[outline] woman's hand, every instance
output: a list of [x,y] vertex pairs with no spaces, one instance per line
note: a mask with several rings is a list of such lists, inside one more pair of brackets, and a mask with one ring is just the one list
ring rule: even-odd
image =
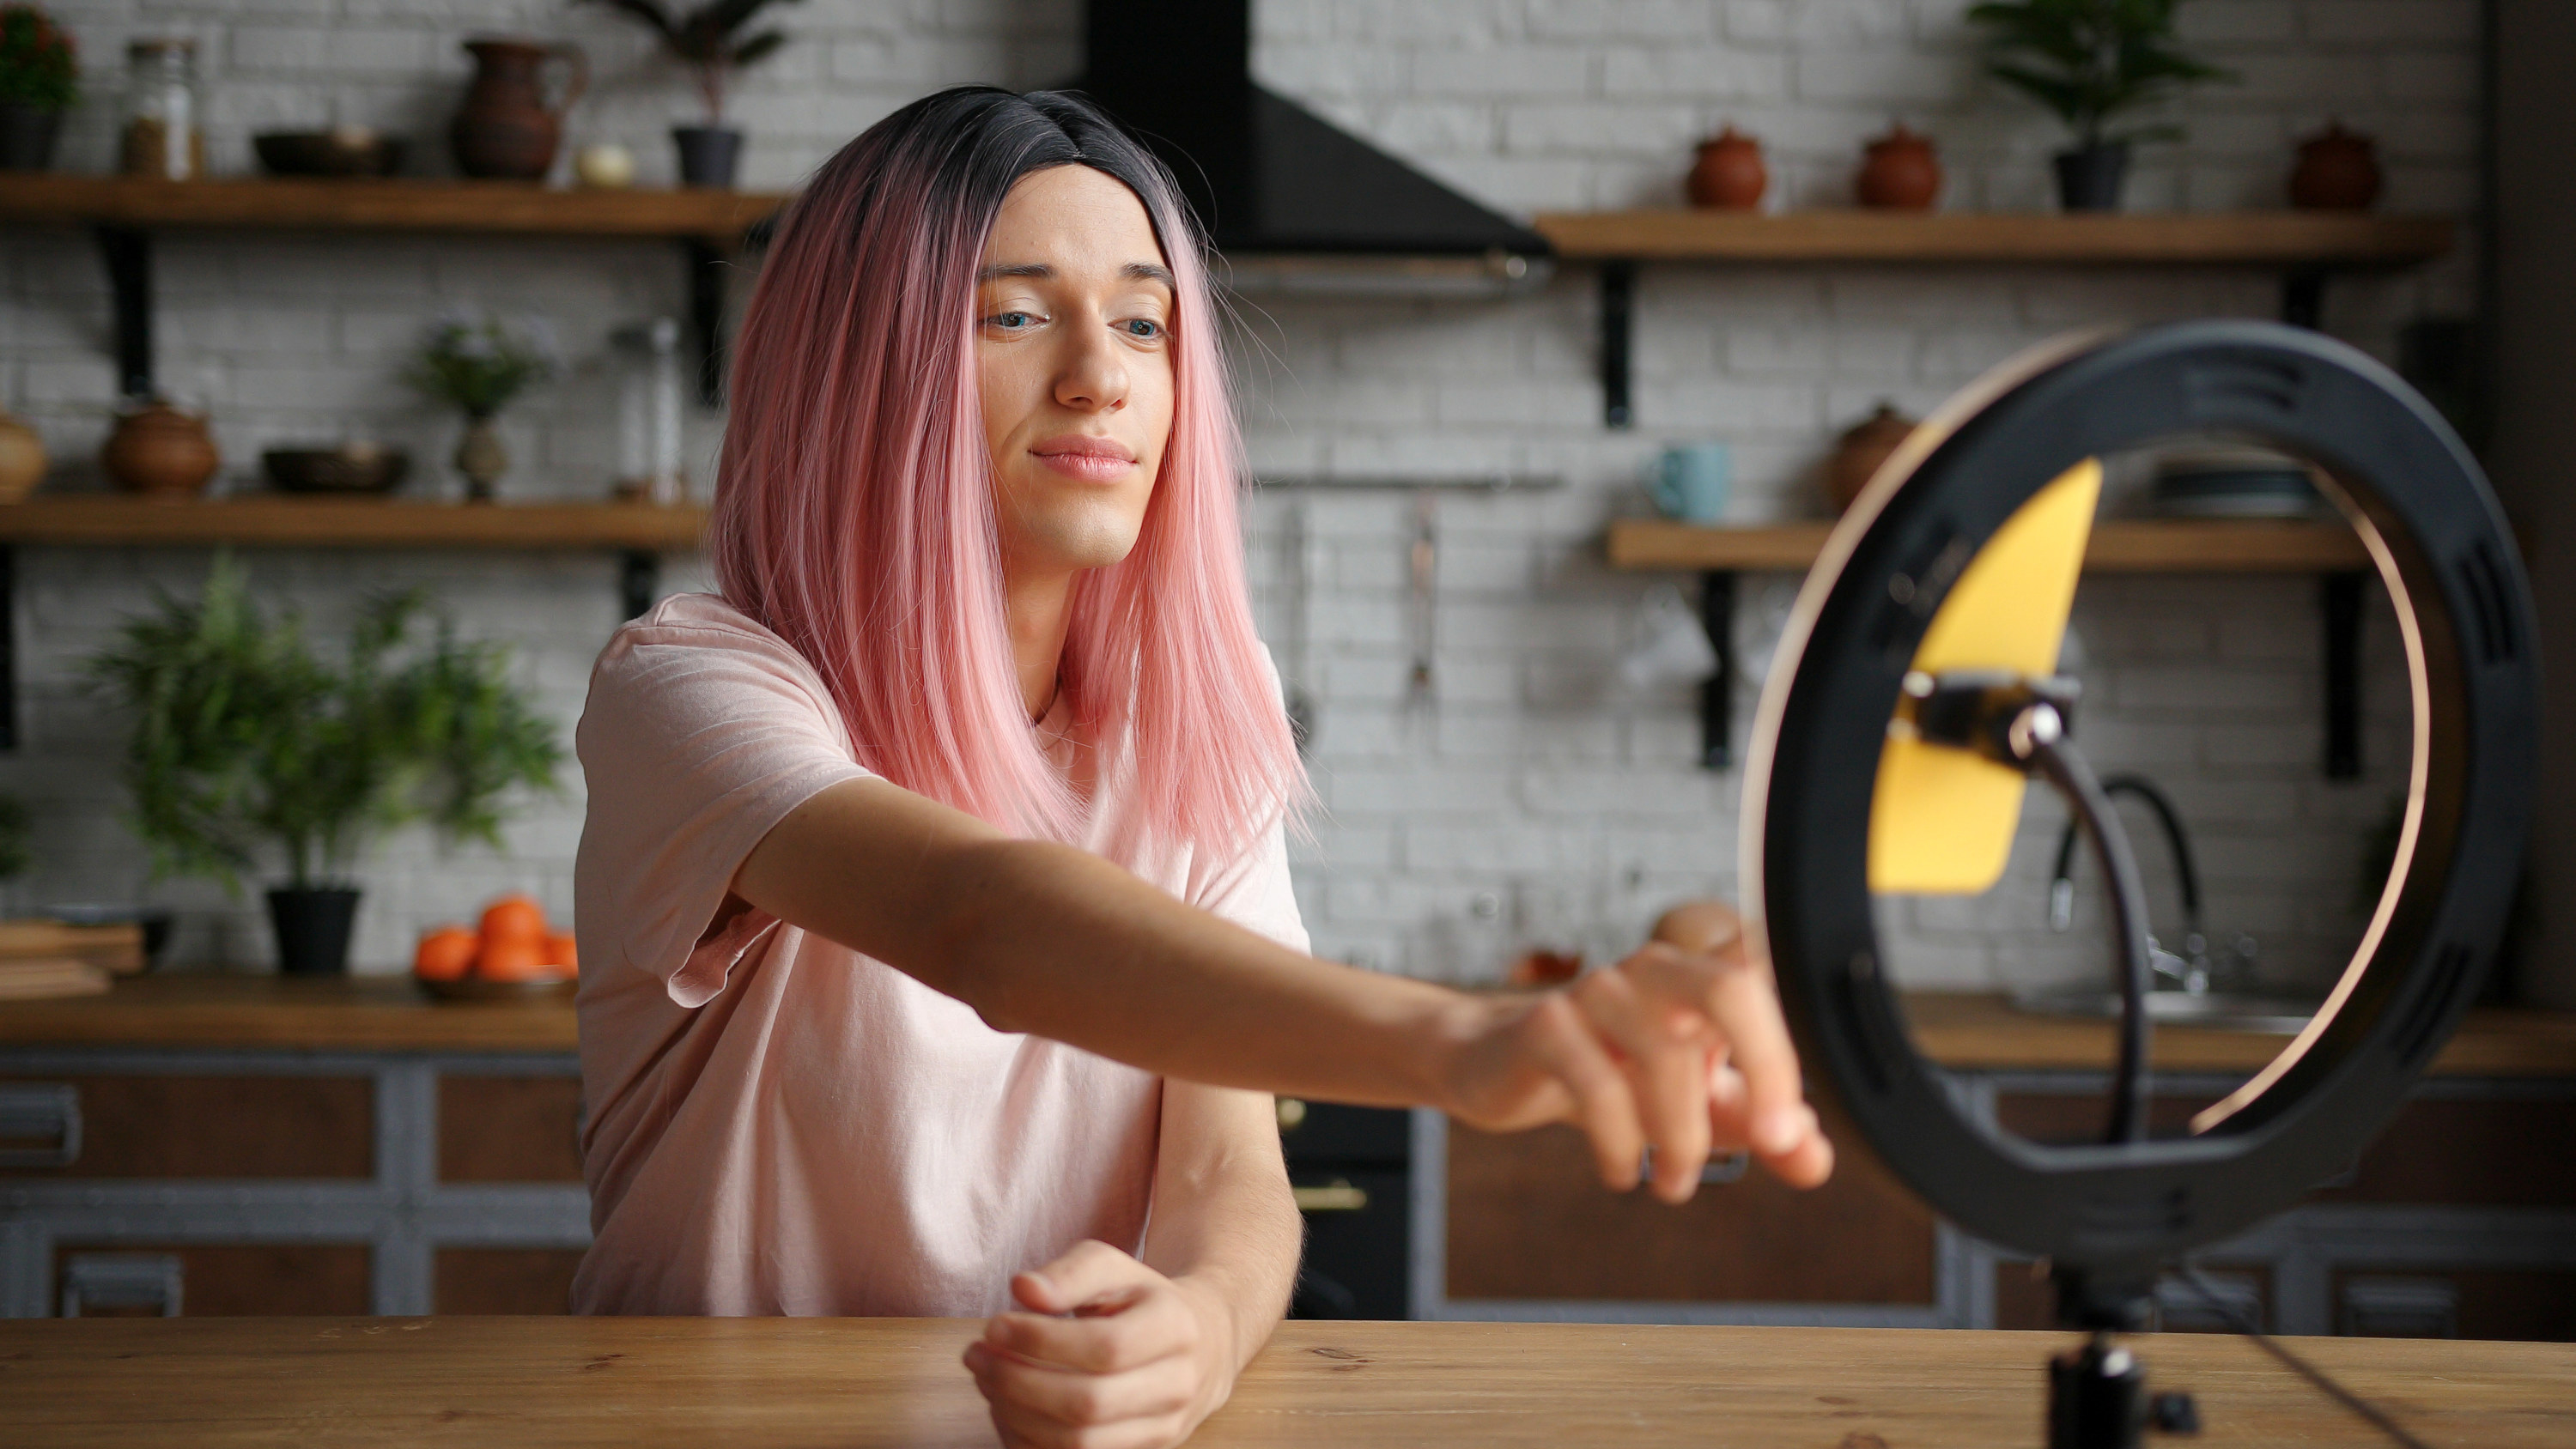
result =
[[1012,1295],[1026,1310],[997,1314],[963,1353],[1006,1449],[1162,1449],[1179,1444],[1230,1395],[1236,1364],[1233,1317],[1211,1290],[1184,1279],[1171,1279],[1107,1244],[1087,1240],[1044,1268],[1014,1276]]
[[1509,1131],[1557,1121],[1573,1121],[1589,1134],[1604,1183],[1617,1191],[1636,1186],[1645,1149],[1653,1148],[1654,1191],[1671,1203],[1690,1198],[1711,1151],[1749,1150],[1784,1181],[1806,1188],[1826,1180],[1834,1155],[1804,1097],[1800,1073],[1772,979],[1743,954],[1740,920],[1715,902],[1694,902],[1666,913],[1649,944],[1614,968],[1588,973],[1565,988],[1536,996],[1477,1002],[1465,1045],[1452,1064],[1449,1111],[1474,1127]]

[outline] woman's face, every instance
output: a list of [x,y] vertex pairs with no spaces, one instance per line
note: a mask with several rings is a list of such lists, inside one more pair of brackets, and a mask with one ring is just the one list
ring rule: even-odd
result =
[[982,413],[993,463],[1004,565],[1017,578],[1106,566],[1125,558],[1138,536],[1169,432],[1175,392],[1170,332],[1175,300],[1174,282],[1141,202],[1123,183],[1087,166],[1065,165],[1033,173],[1016,182],[1001,207],[983,255],[978,288],[978,346]]

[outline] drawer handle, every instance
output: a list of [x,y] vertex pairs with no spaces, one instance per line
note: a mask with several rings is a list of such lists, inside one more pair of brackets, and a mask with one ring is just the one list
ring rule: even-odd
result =
[[1341,1179],[1327,1186],[1292,1187],[1292,1195],[1296,1206],[1301,1213],[1335,1212],[1353,1212],[1365,1209],[1370,1201],[1367,1192]]
[[0,1086],[0,1139],[22,1142],[51,1139],[52,1146],[16,1146],[0,1148],[0,1167],[63,1167],[77,1162],[82,1148],[82,1120],[78,1089],[73,1085]]
[[141,1254],[88,1254],[71,1256],[65,1260],[61,1301],[63,1318],[83,1317],[84,1307],[156,1307],[164,1318],[181,1316],[184,1270],[182,1262],[176,1255]]
[[1308,1105],[1302,1100],[1291,1097],[1277,1098],[1275,1110],[1278,1125],[1283,1132],[1293,1130],[1302,1125],[1308,1114]]

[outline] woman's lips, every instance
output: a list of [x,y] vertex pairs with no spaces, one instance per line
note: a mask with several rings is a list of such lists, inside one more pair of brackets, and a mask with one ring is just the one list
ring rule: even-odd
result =
[[1087,482],[1104,483],[1119,480],[1133,470],[1137,461],[1132,450],[1113,439],[1081,435],[1064,435],[1042,441],[1029,448],[1030,453],[1046,466],[1068,477]]

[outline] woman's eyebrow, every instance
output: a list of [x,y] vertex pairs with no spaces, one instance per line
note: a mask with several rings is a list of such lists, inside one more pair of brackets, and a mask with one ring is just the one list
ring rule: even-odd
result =
[[[978,271],[978,283],[1007,278],[1028,278],[1053,281],[1057,275],[1055,269],[1045,263],[989,264]],[[1130,262],[1121,269],[1122,279],[1157,282],[1177,292],[1176,278],[1166,267],[1154,263]]]
[[1177,281],[1168,269],[1158,264],[1139,262],[1130,262],[1122,270],[1122,276],[1128,279],[1158,282],[1177,293]]

